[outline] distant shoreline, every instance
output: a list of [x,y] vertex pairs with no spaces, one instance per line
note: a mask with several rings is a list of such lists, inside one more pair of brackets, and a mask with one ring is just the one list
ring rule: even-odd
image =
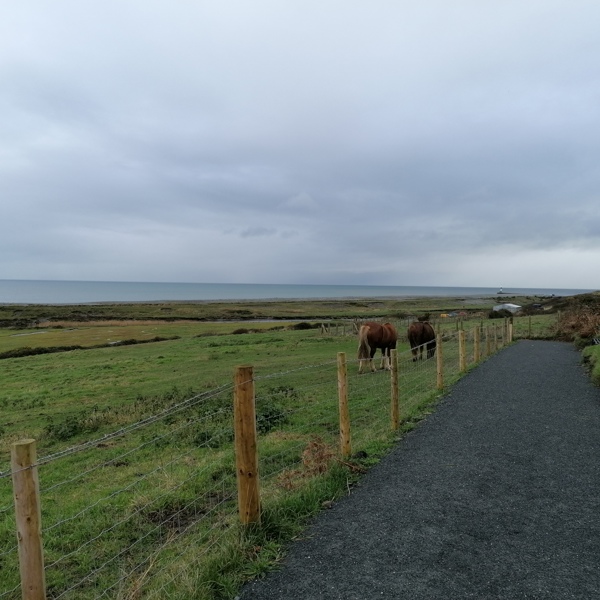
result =
[[[232,304],[290,303],[328,302],[332,303],[389,301],[408,302],[427,299],[436,300],[450,300],[467,299],[474,302],[481,300],[485,301],[500,295],[499,294],[469,296],[465,295],[447,296],[448,295],[380,296],[364,297],[366,296],[330,297],[267,298],[239,299],[212,299],[206,300],[202,299],[184,300],[137,300],[103,301],[46,303],[28,302],[0,302],[0,306],[100,306],[123,305],[181,305]],[[518,297],[523,295],[504,292],[501,296]],[[550,298],[554,296],[535,295],[534,298]]]
[[373,299],[407,301],[420,298],[475,298],[491,298],[499,296],[499,288],[503,297],[535,297],[568,296],[587,292],[592,290],[528,288],[508,288],[507,292],[503,288],[446,286],[392,286],[358,285],[241,284],[105,282],[6,280],[0,280],[0,305],[81,305],[138,304],[148,303],[159,304],[184,303],[193,304],[245,302],[298,302],[307,300],[316,302],[335,301],[359,301],[366,298]]

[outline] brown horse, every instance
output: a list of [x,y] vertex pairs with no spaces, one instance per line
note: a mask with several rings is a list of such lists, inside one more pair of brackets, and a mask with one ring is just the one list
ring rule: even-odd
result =
[[408,329],[408,339],[410,344],[414,362],[419,359],[423,360],[423,350],[426,346],[428,360],[434,356],[436,348],[436,335],[434,330],[429,322],[413,322]]
[[390,351],[396,348],[397,340],[397,332],[394,326],[390,323],[385,323],[367,322],[360,327],[359,332],[359,345],[358,349],[359,369],[359,373],[363,372],[364,362],[369,361],[372,372],[376,370],[373,363],[373,358],[378,348],[382,350],[382,357],[381,368],[391,369],[390,356]]

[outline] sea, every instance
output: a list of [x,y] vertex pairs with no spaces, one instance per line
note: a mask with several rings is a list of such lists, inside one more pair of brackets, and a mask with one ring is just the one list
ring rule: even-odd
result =
[[486,297],[499,295],[543,297],[556,296],[567,296],[594,291],[583,289],[459,287],[417,286],[337,285],[207,283],[116,282],[94,281],[19,280],[0,280],[0,304],[86,304],[152,302],[196,302],[258,300],[383,298],[452,297]]

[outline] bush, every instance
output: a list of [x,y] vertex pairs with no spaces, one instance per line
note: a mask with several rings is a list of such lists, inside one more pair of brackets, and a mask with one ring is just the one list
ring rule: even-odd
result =
[[488,314],[488,318],[490,319],[505,318],[509,318],[513,317],[513,315],[509,310],[505,309],[502,309],[498,311],[493,310]]
[[175,336],[164,337],[156,336],[150,339],[138,340],[134,338],[90,346],[73,345],[69,346],[57,346],[37,347],[33,348],[29,347],[23,347],[10,350],[0,353],[0,359],[18,358],[35,355],[82,350],[97,349],[122,346],[151,343],[165,341],[180,339],[180,336],[174,335]]
[[558,337],[566,341],[574,341],[578,347],[584,347],[593,344],[593,338],[600,336],[600,313],[595,309],[588,307],[581,307],[569,311],[563,314],[560,319],[558,326]]
[[41,347],[34,348],[28,347],[23,347],[10,350],[0,353],[0,359],[17,358],[42,354],[71,351],[85,349],[79,345],[75,345],[73,346]]

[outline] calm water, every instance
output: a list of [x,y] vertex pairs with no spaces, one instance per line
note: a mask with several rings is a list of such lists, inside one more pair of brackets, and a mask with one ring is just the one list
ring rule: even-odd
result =
[[[243,300],[280,299],[330,299],[349,298],[430,297],[496,296],[500,288],[393,286],[254,284],[177,283],[106,282],[10,280],[0,280],[0,304],[66,304],[118,302]],[[546,296],[564,296],[587,292],[592,290],[561,289],[507,288],[503,291],[507,295]]]

